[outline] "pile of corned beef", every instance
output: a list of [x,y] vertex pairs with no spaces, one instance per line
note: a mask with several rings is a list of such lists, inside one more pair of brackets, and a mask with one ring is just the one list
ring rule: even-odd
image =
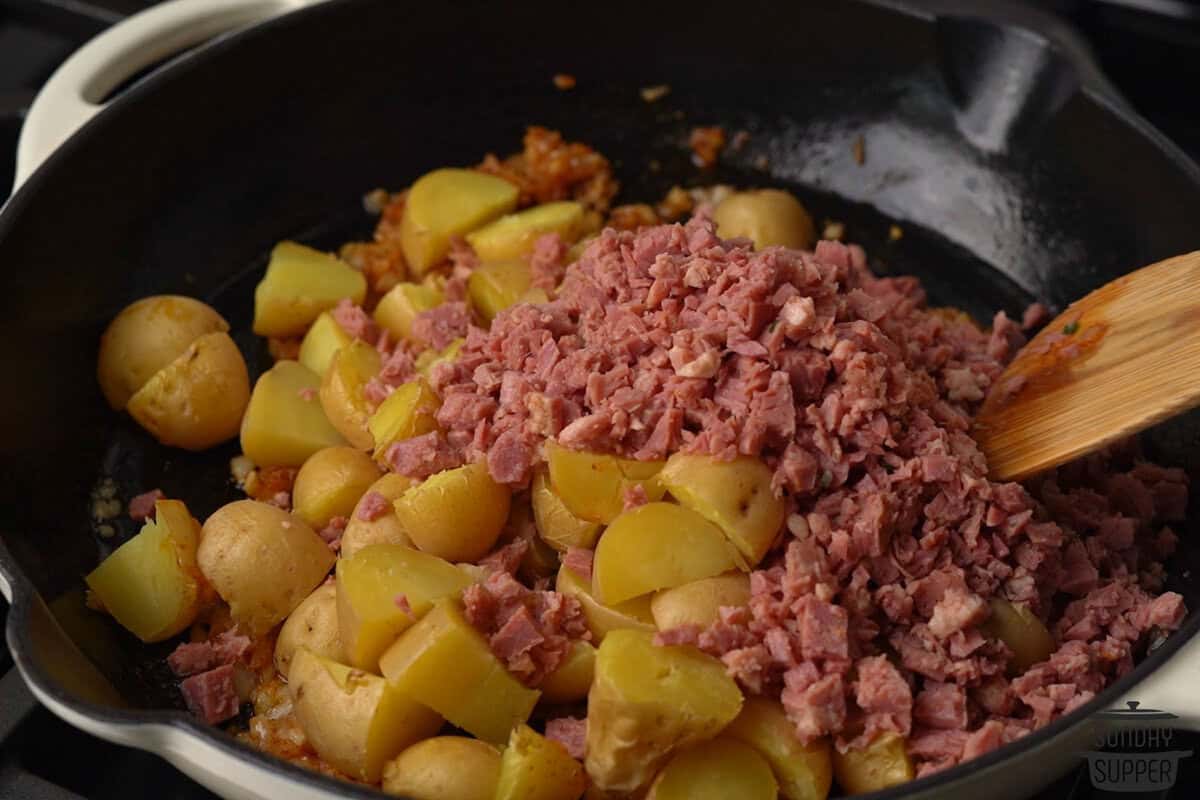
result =
[[[1187,497],[1186,475],[1142,461],[1132,444],[1097,455],[1022,485],[993,483],[970,432],[972,414],[1023,339],[1019,326],[999,312],[987,333],[956,312],[928,308],[916,278],[875,278],[860,248],[823,240],[812,254],[772,247],[756,253],[747,240],[720,241],[706,213],[685,224],[602,234],[568,271],[558,297],[548,304],[513,306],[484,330],[439,310],[423,325],[442,339],[465,333],[467,342],[456,361],[435,366],[430,381],[442,398],[439,432],[400,443],[388,454],[394,470],[416,477],[483,458],[497,481],[524,486],[547,438],[571,447],[657,460],[677,451],[760,457],[774,470],[774,486],[790,503],[785,542],[753,575],[749,608],[728,608],[712,629],[660,631],[660,643],[693,642],[721,659],[747,692],[779,696],[803,740],[832,734],[840,748],[863,743],[883,730],[904,734],[921,774],[941,769],[1019,737],[1086,701],[1130,667],[1153,639],[1178,626],[1186,612],[1180,595],[1157,593],[1177,537],[1166,524],[1184,519]],[[979,631],[993,596],[1028,605],[1045,621],[1057,640],[1054,655],[1015,678],[1006,675],[1009,649]],[[564,248],[551,236],[538,243],[538,274],[561,272]],[[409,377],[395,368],[394,384]]]

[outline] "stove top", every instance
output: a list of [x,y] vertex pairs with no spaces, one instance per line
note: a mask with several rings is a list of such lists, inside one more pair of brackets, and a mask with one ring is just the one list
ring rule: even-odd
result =
[[[0,800],[110,800],[151,797],[161,800],[213,800],[214,796],[156,756],[108,744],[66,725],[36,703],[17,674],[7,651],[0,642]],[[1053,9],[1075,25],[1089,41],[1105,72],[1137,109],[1200,161],[1200,112],[1196,102],[1200,85],[1200,0],[1030,0]],[[0,187],[11,187],[17,138],[23,117],[37,90],[62,60],[88,39],[128,15],[154,4],[153,0],[0,0]],[[1090,800],[1111,796],[1092,787],[1082,760],[1080,768],[1043,792],[1036,800]],[[1177,783],[1172,790],[1125,796],[1180,800],[1200,795],[1200,756],[1181,762]],[[1200,735],[1179,733],[1179,749],[1200,752]],[[0,621],[6,609],[0,599]]]

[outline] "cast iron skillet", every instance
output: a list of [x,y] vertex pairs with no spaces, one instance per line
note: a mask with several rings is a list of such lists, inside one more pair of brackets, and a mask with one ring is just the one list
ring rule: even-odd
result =
[[[530,122],[557,128],[613,157],[628,199],[654,199],[675,182],[792,186],[818,218],[841,219],[881,272],[919,274],[936,303],[961,306],[983,320],[999,307],[1016,314],[1033,297],[1057,306],[1138,265],[1199,247],[1200,170],[1116,97],[1072,38],[1036,13],[991,4],[970,13],[882,0],[788,4],[751,0],[709,9],[690,3],[612,3],[582,12],[541,0],[500,8],[483,2],[411,6],[383,0],[335,0],[204,47],[133,88],[66,144],[15,196],[0,215],[0,346],[7,377],[0,402],[6,424],[0,510],[0,571],[13,599],[7,634],[12,653],[38,696],[76,724],[115,740],[157,751],[224,793],[287,785],[290,796],[375,796],[257,754],[180,713],[161,660],[170,645],[148,648],[81,606],[81,577],[113,546],[91,534],[89,491],[103,474],[116,480],[124,498],[151,486],[185,499],[200,519],[234,496],[225,471],[236,442],[203,456],[164,450],[106,408],[95,385],[94,360],[99,331],[119,308],[145,293],[180,292],[211,300],[232,321],[253,372],[269,364],[263,345],[248,333],[251,290],[271,243],[288,236],[328,247],[371,230],[358,198],[373,186],[401,187],[431,167],[476,162],[485,150],[513,151]],[[1195,614],[1132,674],[1083,709],[1003,750],[880,796],[969,792],[983,796],[1030,791],[1075,761],[1091,713],[1113,704],[1200,628]],[[744,150],[727,153],[717,171],[703,174],[690,164],[684,143],[690,126],[716,123],[752,134]],[[1168,463],[1197,467],[1196,424],[1184,418],[1147,436],[1152,454]],[[1183,576],[1196,572],[1200,543],[1185,531],[1170,586],[1200,608],[1200,590]],[[668,83],[672,93],[654,105],[641,101],[638,87]],[[549,78],[560,71],[579,78],[571,93],[554,90]],[[904,228],[903,240],[886,242],[892,218]],[[1039,759],[1032,768],[1008,769],[1017,759]],[[858,137],[866,144],[863,164],[854,157]]]

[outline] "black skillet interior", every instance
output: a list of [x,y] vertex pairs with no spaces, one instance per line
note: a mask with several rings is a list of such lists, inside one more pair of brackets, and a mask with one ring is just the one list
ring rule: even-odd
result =
[[[201,456],[165,450],[104,406],[94,379],[95,347],[102,327],[123,305],[143,294],[177,291],[210,300],[230,319],[254,373],[269,364],[264,346],[248,332],[252,291],[271,243],[288,236],[329,247],[371,231],[359,197],[374,186],[400,188],[431,167],[474,163],[487,151],[516,151],[526,124],[543,124],[591,144],[615,160],[625,201],[654,200],[673,184],[787,185],[798,193],[819,221],[840,220],[881,272],[918,274],[936,304],[960,306],[984,321],[998,308],[1017,315],[1032,298],[1057,306],[1136,266],[1199,247],[1200,171],[1108,95],[1084,63],[1003,22],[1006,13],[938,18],[862,2],[789,3],[749,0],[712,10],[688,4],[605,4],[604,12],[566,13],[560,3],[526,2],[501,9],[481,3],[408,5],[385,0],[341,1],[306,11],[191,56],[132,90],[71,143],[18,195],[0,221],[1,350],[8,377],[0,402],[6,425],[0,525],[9,552],[74,640],[131,707],[160,708],[179,705],[160,660],[170,646],[147,648],[81,606],[81,578],[111,546],[134,531],[127,519],[115,541],[94,536],[88,493],[103,475],[115,479],[122,498],[155,486],[186,500],[200,519],[234,495],[226,473],[236,442]],[[748,142],[707,173],[689,163],[687,131],[703,123],[749,132]],[[1151,434],[1157,456],[1194,467],[1197,427],[1183,419]],[[1200,553],[1186,535],[1173,580],[1198,608],[1200,593],[1181,577]],[[92,701],[109,702],[65,668],[58,678]],[[637,90],[656,83],[671,86],[666,98],[647,104]],[[561,71],[577,77],[576,89],[558,92],[550,78]],[[888,240],[893,222],[904,230],[900,241]]]

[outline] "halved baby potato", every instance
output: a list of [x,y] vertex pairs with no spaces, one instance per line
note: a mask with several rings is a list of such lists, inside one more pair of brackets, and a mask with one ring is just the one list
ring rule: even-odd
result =
[[585,220],[584,207],[575,201],[557,201],[542,204],[502,217],[468,234],[466,239],[482,262],[495,262],[522,258],[530,255],[537,239],[546,233],[557,233],[568,245],[584,234]]
[[117,622],[144,642],[158,642],[174,636],[192,624],[201,608],[204,580],[197,565],[197,547],[200,537],[200,525],[190,514],[184,504],[177,500],[158,500],[155,505],[155,518],[146,522],[139,533],[112,553],[85,578],[87,585]]
[[624,510],[625,492],[640,484],[650,502],[663,498],[665,488],[657,476],[664,462],[642,462],[608,455],[568,449],[551,440],[544,443],[551,485],[554,491],[574,516],[581,519],[608,524]]
[[826,739],[819,739],[805,746],[796,735],[795,726],[788,718],[780,703],[763,696],[747,697],[739,715],[721,735],[739,740],[756,749],[769,763],[778,781],[779,793],[787,800],[825,800],[830,790],[833,773],[830,742]]
[[864,748],[842,752],[835,747],[831,753],[833,774],[839,786],[849,794],[862,794],[876,791],[901,784],[913,779],[915,775],[914,766],[907,752],[904,736],[890,732],[879,735]]
[[1008,670],[1014,674],[1020,674],[1035,664],[1048,659],[1055,648],[1054,638],[1038,617],[1026,606],[1014,603],[1002,598],[993,598],[990,602],[990,617],[979,626],[981,631],[986,637],[1001,639],[1013,653]]
[[368,455],[359,450],[344,445],[321,449],[307,459],[297,473],[292,491],[293,511],[318,531],[336,516],[348,518],[359,500],[367,490],[381,475],[380,470]]
[[491,479],[486,463],[481,461],[438,473],[405,492],[394,504],[397,516],[402,526],[417,547],[423,551],[451,561],[476,561],[493,548],[508,518],[511,500],[511,489]]
[[260,336],[284,337],[301,335],[323,311],[333,308],[343,298],[358,304],[364,300],[367,288],[365,276],[334,256],[294,242],[279,242],[272,251],[265,275],[256,288],[253,331]]
[[586,789],[586,778],[581,764],[571,757],[560,743],[549,740],[524,724],[519,724],[513,729],[502,755],[495,800],[577,800]]
[[370,449],[374,442],[367,424],[371,410],[364,396],[364,389],[368,381],[380,372],[382,361],[380,354],[376,348],[360,340],[356,340],[349,345],[336,351],[321,382],[319,393],[320,403],[329,422],[351,445],[361,450]]
[[323,376],[328,369],[335,353],[343,347],[348,346],[354,338],[335,320],[330,312],[322,312],[315,320],[302,339],[298,356],[299,362],[319,376]]
[[495,800],[501,764],[501,754],[497,747],[477,739],[461,736],[438,736],[414,744],[385,766],[382,787],[385,793],[410,800]]
[[273,659],[277,671],[283,678],[287,679],[294,654],[303,647],[316,655],[337,661],[343,658],[337,615],[336,588],[331,582],[320,586],[304,599],[288,617],[281,628],[275,643]]
[[519,302],[530,288],[531,278],[530,266],[524,261],[514,259],[483,263],[472,271],[468,281],[468,294],[473,306],[482,318],[490,323],[499,312]]
[[649,603],[658,630],[668,630],[686,625],[694,625],[702,629],[707,628],[719,620],[719,608],[731,606],[739,607],[748,605],[750,597],[750,577],[739,570],[729,573],[701,579],[656,592]]
[[241,425],[241,445],[245,456],[257,465],[299,467],[313,454],[325,448],[344,444],[345,440],[329,422],[318,399],[320,377],[296,361],[280,360],[259,378],[255,385]]
[[656,630],[651,609],[651,595],[644,595],[611,606],[603,604],[593,595],[591,583],[567,567],[561,566],[556,579],[555,591],[574,598],[580,603],[588,627],[597,643],[601,642],[609,632],[627,628],[652,633]]
[[722,737],[693,745],[673,756],[653,782],[645,800],[724,800],[729,797],[750,800],[776,800],[778,793],[777,783],[770,767],[763,757],[751,747],[735,739]]
[[815,241],[815,228],[811,217],[801,203],[790,193],[777,189],[761,189],[731,194],[718,204],[713,215],[718,235],[724,238],[744,237],[753,240],[757,249],[773,246],[782,246],[794,249],[810,249]]
[[381,298],[374,311],[374,318],[377,324],[387,330],[397,339],[406,340],[411,338],[412,323],[420,313],[433,309],[444,302],[444,293],[438,286],[404,282],[396,285]]
[[423,378],[418,378],[400,386],[380,404],[367,421],[368,429],[374,441],[374,455],[377,460],[383,458],[391,444],[438,430],[436,415],[442,403]]
[[[395,513],[394,502],[415,483],[409,478],[393,473],[386,473],[367,489],[351,514],[346,528],[342,535],[340,557],[347,560],[364,547],[374,544],[391,544],[412,547],[412,543]],[[361,511],[366,498],[373,493],[379,494],[388,504],[381,514],[372,519],[365,518]]]
[[449,251],[451,237],[464,235],[515,208],[519,197],[519,188],[506,180],[472,170],[444,168],[427,173],[412,184],[408,194],[401,223],[400,240],[406,262],[417,275],[423,275],[434,265],[444,259]]
[[547,469],[539,468],[534,474],[531,489],[531,501],[537,532],[542,539],[557,550],[564,551],[571,547],[590,549],[594,547],[601,530],[601,524],[576,517],[553,490]]
[[567,655],[555,670],[546,676],[538,687],[542,693],[542,700],[551,703],[568,703],[581,701],[586,698],[594,677],[595,658],[596,648],[588,641],[576,640]]

